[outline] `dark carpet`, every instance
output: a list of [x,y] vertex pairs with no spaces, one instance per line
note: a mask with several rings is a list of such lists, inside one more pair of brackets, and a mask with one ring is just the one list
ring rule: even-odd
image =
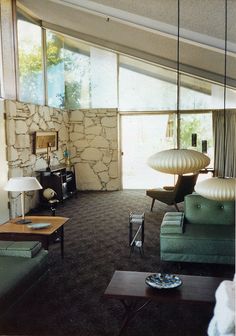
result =
[[[103,294],[115,270],[125,270],[155,272],[160,271],[159,244],[159,227],[165,211],[176,211],[171,207],[156,201],[153,212],[150,212],[151,199],[141,190],[128,190],[112,192],[79,192],[78,196],[67,200],[57,208],[56,215],[70,217],[70,221],[65,226],[65,256],[63,261],[60,256],[60,244],[51,244],[49,251],[49,271],[46,277],[26,294],[22,300],[11,309],[1,322],[0,335],[57,336],[100,336],[117,335],[122,322],[124,308],[118,300],[112,299],[104,299]],[[206,335],[207,327],[212,315],[214,306],[210,304],[171,303],[163,303],[159,306],[156,302],[149,305],[134,318],[128,325],[122,336],[137,336],[168,335],[183,336]],[[164,263],[164,267],[167,272],[197,275],[208,275],[224,277],[233,277],[234,267],[223,265],[193,264],[186,263],[181,265],[181,270],[177,263]],[[139,251],[135,251],[129,257],[128,234],[129,212],[145,213],[145,229],[144,258],[140,257]],[[49,214],[48,210],[34,211],[34,214]]]

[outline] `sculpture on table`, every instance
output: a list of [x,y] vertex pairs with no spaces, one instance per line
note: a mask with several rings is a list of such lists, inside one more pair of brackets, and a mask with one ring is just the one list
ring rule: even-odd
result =
[[52,213],[52,216],[55,216],[56,208],[56,204],[59,203],[59,200],[55,198],[57,194],[54,190],[50,188],[46,188],[43,192],[43,195],[44,197],[48,202],[50,206],[50,209]]
[[70,153],[67,148],[66,148],[63,154],[65,159],[65,164],[68,166],[72,165],[71,164],[70,157]]
[[47,188],[43,191],[43,195],[48,201],[52,199],[56,194],[56,193],[53,189],[49,188]]

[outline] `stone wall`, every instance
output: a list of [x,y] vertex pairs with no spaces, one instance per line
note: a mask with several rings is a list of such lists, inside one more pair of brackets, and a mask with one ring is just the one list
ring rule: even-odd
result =
[[[5,100],[6,124],[7,146],[7,153],[9,172],[9,177],[24,176],[37,176],[37,170],[47,167],[47,153],[34,155],[34,135],[36,131],[58,131],[58,150],[52,153],[51,164],[56,165],[64,162],[63,152],[66,148],[70,151],[71,161],[75,167],[77,187],[80,190],[116,190],[120,189],[120,185],[118,151],[118,118],[116,109],[102,109],[66,111],[45,106],[41,106]],[[10,193],[11,216],[14,217],[21,214],[19,193]],[[38,203],[38,192],[30,192],[26,194],[26,213]]]
[[[37,176],[36,171],[39,169],[47,167],[47,153],[35,155],[33,146],[34,140],[34,135],[36,131],[58,131],[58,150],[53,152],[51,158],[52,165],[56,165],[64,161],[63,152],[69,140],[69,120],[68,111],[64,111],[48,107],[22,103],[8,100],[6,100],[5,103],[6,121],[7,153],[9,172],[9,177],[26,176]],[[10,193],[11,216],[14,217],[21,214],[19,195],[19,193]],[[31,192],[26,193],[25,208],[26,212],[35,206],[38,201],[38,192]]]
[[118,114],[117,109],[95,109],[91,110],[76,110],[70,112],[70,149],[72,162],[75,164],[77,187],[80,190],[116,190],[120,189],[120,184],[118,152]]

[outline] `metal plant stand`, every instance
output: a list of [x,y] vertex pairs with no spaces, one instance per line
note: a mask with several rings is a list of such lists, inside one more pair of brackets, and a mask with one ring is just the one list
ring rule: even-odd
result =
[[144,256],[143,243],[144,245],[144,220],[145,216],[144,213],[140,214],[133,214],[132,211],[129,215],[129,237],[130,255],[135,250],[133,249],[138,248],[141,256]]

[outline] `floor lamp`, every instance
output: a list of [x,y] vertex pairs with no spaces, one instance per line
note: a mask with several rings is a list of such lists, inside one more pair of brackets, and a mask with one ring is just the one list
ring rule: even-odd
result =
[[31,222],[30,220],[25,219],[25,192],[28,191],[32,191],[42,189],[41,185],[35,177],[13,177],[15,178],[10,178],[5,187],[3,188],[7,191],[14,192],[20,192],[21,194],[21,206],[22,212],[21,210],[22,215],[22,219],[18,220],[17,223],[22,224],[32,223]]

